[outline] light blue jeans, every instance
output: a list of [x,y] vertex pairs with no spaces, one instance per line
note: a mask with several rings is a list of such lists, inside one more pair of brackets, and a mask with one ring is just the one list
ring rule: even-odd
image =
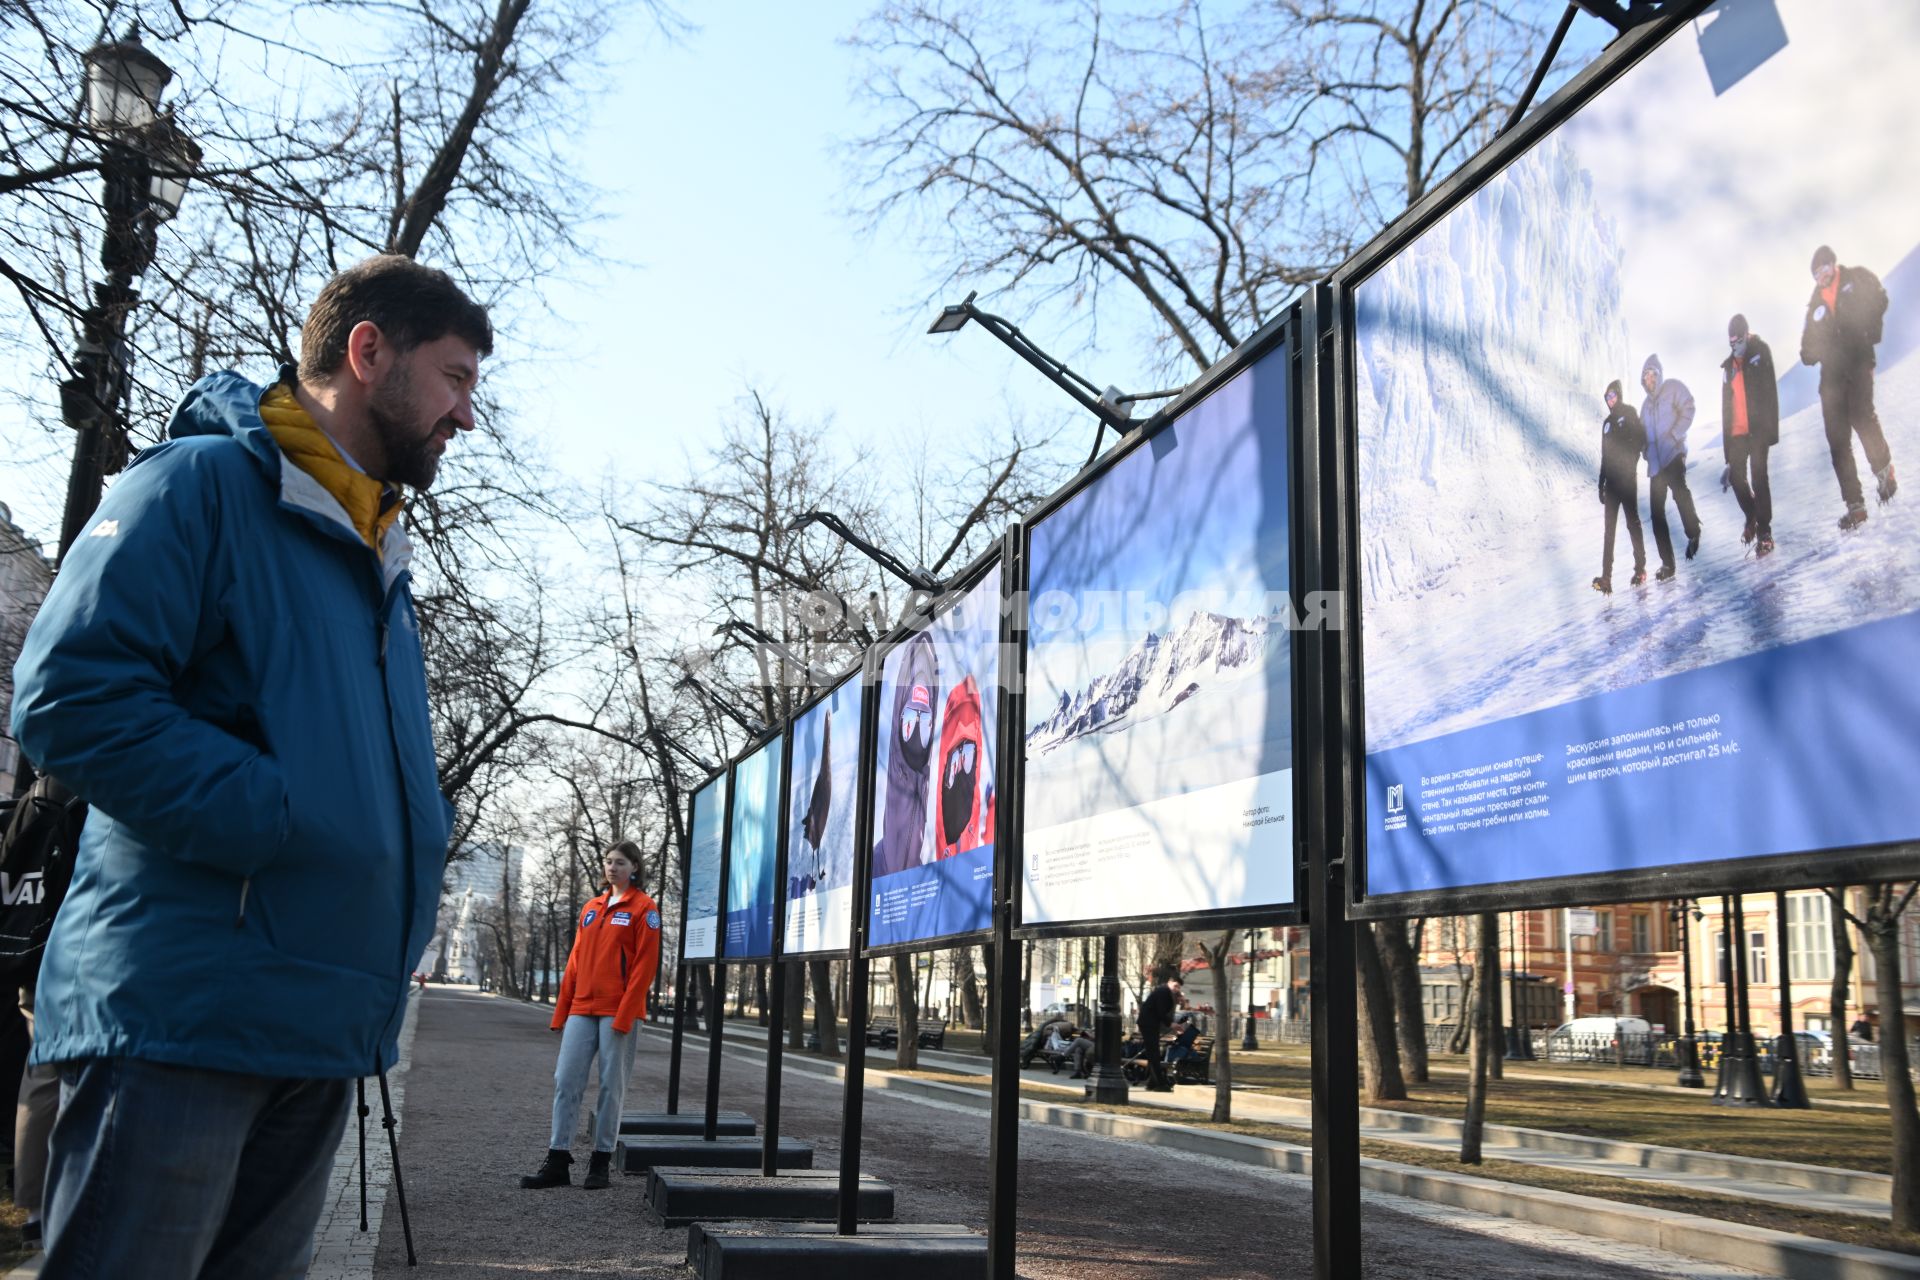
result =
[[593,1131],[594,1151],[612,1153],[616,1143],[627,1080],[634,1053],[634,1033],[621,1034],[614,1031],[614,1018],[573,1015],[563,1025],[561,1046],[555,1072],[555,1094],[549,1150],[568,1149],[586,1084],[589,1068],[597,1056],[599,1063],[599,1091]]
[[53,1127],[45,1206],[47,1251],[41,1275],[51,1280],[197,1280],[288,1280],[305,1275],[317,1222],[347,1114],[349,1081],[278,1079],[101,1057],[61,1064],[60,1114]]

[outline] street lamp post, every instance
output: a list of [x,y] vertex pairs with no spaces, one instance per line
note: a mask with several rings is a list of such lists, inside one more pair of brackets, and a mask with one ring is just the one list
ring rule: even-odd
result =
[[62,560],[99,503],[105,476],[118,472],[126,461],[127,441],[120,410],[131,374],[125,338],[128,315],[139,299],[134,282],[146,272],[155,254],[158,224],[176,216],[201,152],[160,108],[159,99],[173,73],[131,31],[124,39],[97,46],[85,54],[87,121],[101,136],[105,233],[99,259],[107,279],[93,284],[93,302],[81,314],[81,339],[72,362],[74,373],[59,386],[63,420],[77,435],[63,515],[58,555]]
[[1249,944],[1247,954],[1248,998],[1245,1030],[1241,1046],[1242,1050],[1252,1051],[1258,1048],[1255,1025],[1256,996],[1254,966],[1257,957],[1259,929],[1249,930]]
[[1695,914],[1688,900],[1682,899],[1671,910],[1672,917],[1678,921],[1680,929],[1680,945],[1683,961],[1683,1034],[1679,1043],[1679,1070],[1677,1085],[1687,1088],[1705,1088],[1705,1082],[1699,1063],[1694,1021],[1690,935],[1690,920]]
[[1100,978],[1098,1007],[1095,1021],[1096,1037],[1095,1059],[1087,1084],[1087,1093],[1096,1102],[1122,1104],[1128,1102],[1129,1090],[1121,1059],[1122,1032],[1120,1011],[1119,954],[1118,934],[1108,933],[1103,939],[1103,971]]

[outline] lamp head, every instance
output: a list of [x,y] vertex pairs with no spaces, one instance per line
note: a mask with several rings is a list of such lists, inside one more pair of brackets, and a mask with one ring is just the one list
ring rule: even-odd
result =
[[169,67],[141,43],[135,28],[121,40],[95,46],[82,56],[86,69],[86,97],[89,123],[96,128],[116,131],[143,128],[153,123],[158,113],[160,97],[173,74]]
[[946,305],[942,310],[928,330],[928,334],[945,334],[960,331],[969,321],[973,315],[972,303],[978,291],[969,293],[961,303]]

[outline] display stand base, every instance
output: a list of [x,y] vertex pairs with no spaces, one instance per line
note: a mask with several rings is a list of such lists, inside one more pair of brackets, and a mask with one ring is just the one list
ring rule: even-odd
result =
[[697,1222],[689,1228],[688,1265],[699,1280],[790,1280],[795,1275],[833,1277],[837,1280],[895,1280],[907,1274],[918,1280],[985,1280],[988,1260],[986,1237],[957,1224],[879,1224],[849,1236],[838,1235],[830,1224],[736,1224],[712,1227]]
[[[723,1137],[709,1143],[694,1137],[633,1135],[620,1138],[616,1148],[616,1163],[626,1174],[644,1172],[656,1167],[675,1167],[753,1169],[761,1168],[763,1145],[761,1139],[746,1137]],[[811,1169],[813,1160],[812,1144],[795,1140],[779,1139],[774,1166],[778,1169]]]
[[[810,1169],[786,1173],[770,1178],[757,1173],[656,1167],[648,1175],[645,1202],[652,1216],[663,1227],[683,1227],[701,1221],[752,1220],[756,1221],[831,1222],[837,1219],[840,1172]],[[861,1177],[856,1205],[860,1221],[890,1221],[894,1212],[893,1188],[874,1178]]]
[[[704,1113],[623,1112],[618,1130],[620,1135],[662,1135],[700,1137],[704,1132]],[[717,1132],[721,1136],[753,1136],[757,1131],[756,1122],[745,1113],[734,1111],[718,1112]]]

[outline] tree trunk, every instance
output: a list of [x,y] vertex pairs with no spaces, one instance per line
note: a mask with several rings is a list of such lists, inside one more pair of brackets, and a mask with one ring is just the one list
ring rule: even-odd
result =
[[1892,1227],[1899,1232],[1920,1232],[1920,1112],[1916,1112],[1915,1089],[1912,1077],[1901,980],[1900,917],[1915,891],[1886,884],[1871,888],[1865,933],[1876,968],[1876,987],[1880,1017],[1880,1063],[1890,1115],[1892,1134]]
[[836,994],[833,981],[833,961],[815,960],[806,964],[811,980],[814,1008],[814,1029],[822,1055],[832,1058],[840,1057],[839,1034],[839,1021],[836,1015]]
[[804,1051],[806,1030],[806,963],[799,961],[783,962],[787,970],[784,996],[786,1005],[783,1016],[787,1038],[787,1047],[796,1051]]
[[1235,986],[1229,974],[1227,956],[1236,936],[1235,931],[1229,930],[1221,934],[1212,948],[1206,950],[1213,979],[1214,1005],[1220,1013],[1213,1040],[1213,1057],[1215,1084],[1211,1121],[1218,1123],[1230,1122],[1232,1116],[1231,1084],[1232,1078],[1230,1043],[1231,1011],[1234,1007]]
[[892,967],[895,1004],[895,1020],[899,1038],[895,1067],[902,1070],[916,1069],[918,1065],[918,992],[912,954],[901,954],[892,956]]
[[759,1026],[764,1027],[769,1026],[770,1016],[770,1001],[768,993],[768,964],[762,963],[754,966],[754,988],[753,997],[756,1007],[756,1021]]
[[1477,987],[1474,973],[1469,970],[1460,975],[1461,994],[1459,1003],[1460,1019],[1448,1041],[1448,1053],[1463,1054],[1470,1050],[1474,1003]]
[[1411,1083],[1425,1083],[1428,1079],[1428,1056],[1418,956],[1410,939],[1407,921],[1381,921],[1374,926],[1382,962],[1391,991],[1396,1023],[1399,1059],[1405,1079]]
[[1406,1099],[1407,1093],[1396,1052],[1391,998],[1372,929],[1364,924],[1355,926],[1359,1035],[1364,1101],[1375,1102]]
[[1462,1130],[1461,1161],[1468,1164],[1481,1164],[1489,1063],[1494,1047],[1491,1043],[1492,1014],[1498,995],[1498,983],[1486,981],[1490,955],[1496,965],[1498,944],[1496,917],[1490,914],[1478,916],[1478,928],[1475,993],[1468,1021],[1470,1025],[1468,1095]]
[[1829,901],[1830,927],[1833,953],[1833,974],[1830,989],[1830,1021],[1829,1025],[1833,1078],[1836,1089],[1851,1091],[1854,1087],[1849,1048],[1848,993],[1854,961],[1854,949],[1845,912],[1846,887],[1841,886],[1825,889]]
[[984,1009],[971,947],[960,947],[951,951],[952,962],[960,971],[960,989],[962,1020],[969,1029],[982,1029],[984,1022]]

